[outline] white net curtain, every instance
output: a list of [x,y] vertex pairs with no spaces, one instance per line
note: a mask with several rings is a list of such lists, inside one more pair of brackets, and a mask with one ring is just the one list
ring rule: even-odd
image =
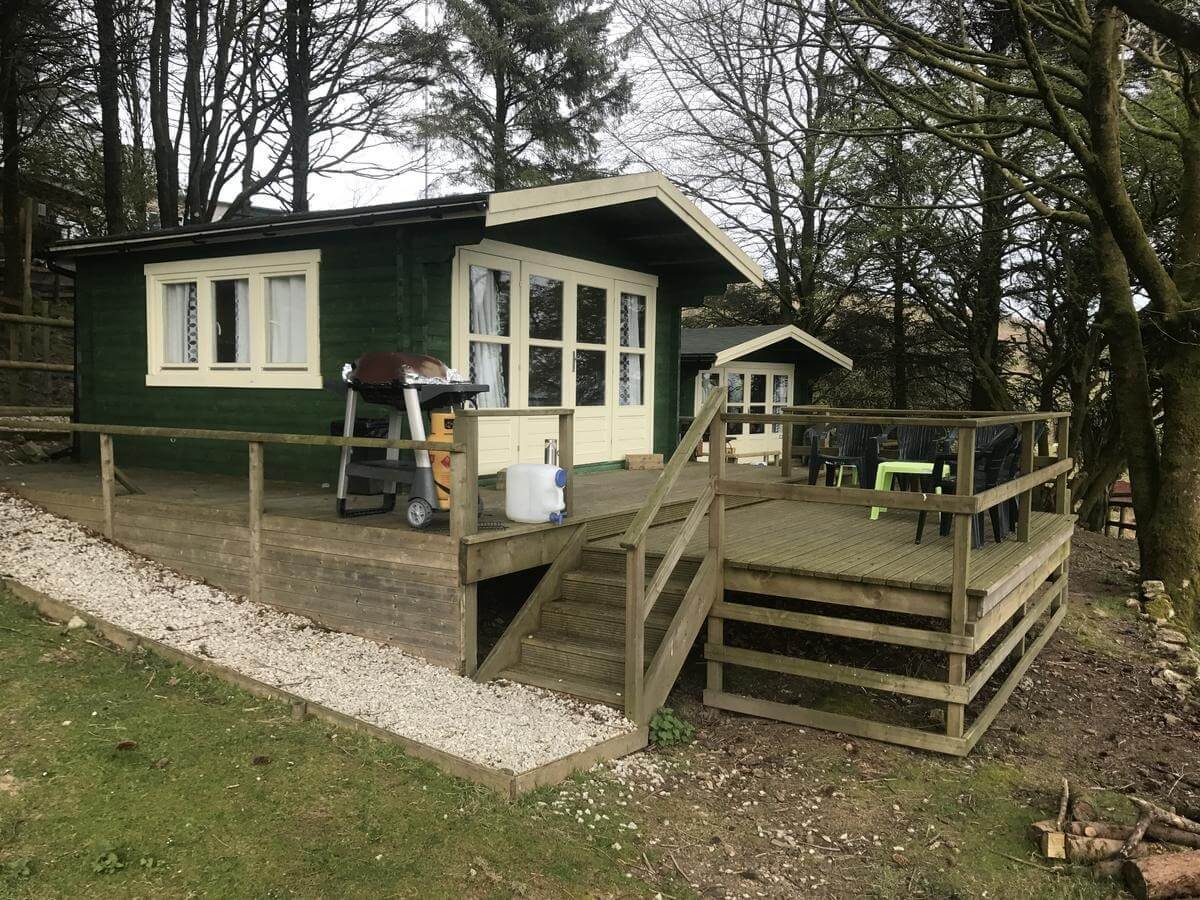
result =
[[307,350],[306,282],[304,274],[266,278],[268,362],[277,364],[284,363],[302,364],[306,362]]

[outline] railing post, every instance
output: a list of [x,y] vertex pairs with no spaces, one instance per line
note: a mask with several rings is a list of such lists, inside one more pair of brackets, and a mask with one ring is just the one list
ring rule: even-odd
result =
[[645,540],[643,536],[634,547],[627,549],[626,560],[625,654],[625,675],[624,694],[626,717],[641,725],[650,718],[643,706],[645,663],[644,619],[642,609],[645,586]]
[[105,433],[100,433],[99,440],[101,487],[103,518],[103,535],[110,540],[114,540],[114,517],[115,469],[112,436]]
[[262,524],[264,508],[264,444],[257,442],[249,442],[248,473],[249,482],[248,497],[249,567],[249,582],[248,589],[249,599],[256,603],[261,602],[262,590]]
[[[1068,473],[1062,473],[1055,479],[1054,512],[1063,516],[1071,512],[1071,501],[1069,488]],[[1070,416],[1063,416],[1057,420],[1056,428],[1057,450],[1057,458],[1060,462],[1070,457]]]
[[450,487],[451,508],[450,513],[452,537],[457,541],[476,532],[478,523],[478,418],[460,411],[454,418],[453,431],[455,442],[463,445],[464,450],[450,453],[451,482]]
[[[952,575],[950,613],[950,633],[957,636],[965,635],[968,610],[968,591],[973,533],[974,514],[968,513],[954,513]],[[956,495],[971,496],[974,492],[975,448],[975,425],[959,428],[956,468]],[[965,703],[948,703],[946,719],[946,734],[953,738],[963,738],[965,724]],[[948,657],[948,683],[953,686],[965,686],[968,655],[950,653]]]
[[[1061,515],[1070,514],[1072,506],[1067,472],[1056,477],[1054,492],[1054,513]],[[1057,420],[1056,428],[1057,448],[1057,459],[1061,461],[1070,458],[1070,416],[1063,416]],[[1051,605],[1051,610],[1055,612],[1068,601],[1069,558],[1058,567],[1057,574],[1062,583],[1061,591]]]
[[[725,474],[726,458],[724,451],[727,429],[725,418],[726,401],[722,400],[709,428],[710,440],[709,467],[714,493],[710,502],[708,554],[714,558],[714,602],[722,600],[724,595],[724,561],[725,497],[718,488],[718,484]],[[709,660],[706,664],[706,688],[711,691],[723,691],[723,663]],[[707,638],[709,643],[719,646],[724,644],[724,620],[715,616],[709,616],[707,626]],[[785,454],[785,461],[791,457]]]
[[790,423],[785,423],[782,427],[781,477],[785,479],[790,478],[792,474],[792,461],[794,430],[794,425]]
[[[1028,475],[1034,471],[1036,455],[1035,439],[1036,435],[1035,422],[1029,421],[1021,424],[1021,450],[1019,470],[1019,476]],[[1033,487],[1019,494],[1018,504],[1017,540],[1024,542],[1029,541],[1032,510]]]
[[574,410],[559,414],[558,420],[559,433],[558,438],[558,465],[566,472],[567,479],[564,491],[565,515],[572,515],[576,512],[574,502]]

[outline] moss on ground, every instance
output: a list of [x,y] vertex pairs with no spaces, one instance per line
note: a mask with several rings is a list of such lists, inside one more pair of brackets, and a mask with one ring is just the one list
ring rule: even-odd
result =
[[652,895],[656,889],[626,875],[635,864],[611,849],[619,835],[607,821],[590,830],[572,820],[544,815],[545,790],[512,805],[489,792],[445,776],[388,744],[331,728],[315,720],[295,724],[281,705],[260,701],[217,680],[150,657],[116,653],[84,630],[67,634],[43,622],[9,596],[0,594],[0,897],[120,896],[187,897],[368,897],[389,896],[482,898],[515,896]]

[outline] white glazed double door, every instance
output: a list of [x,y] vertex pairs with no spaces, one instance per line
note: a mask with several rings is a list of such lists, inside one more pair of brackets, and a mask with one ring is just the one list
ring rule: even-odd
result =
[[[570,407],[575,409],[575,463],[582,464],[618,459],[629,453],[650,452],[652,441],[655,278],[515,247],[504,253],[465,248],[458,252],[455,278],[454,364],[473,381],[492,387],[478,399],[484,408]],[[557,437],[557,417],[521,416],[480,419],[479,473],[491,474],[513,463],[542,461],[546,439]]]
[[[735,362],[719,368],[700,372],[697,378],[696,410],[712,391],[723,386],[726,391],[728,412],[739,414],[781,413],[784,407],[792,404],[794,393],[794,366],[781,364],[740,364]],[[782,448],[782,431],[779,425],[728,423],[727,435],[735,453],[741,455],[776,452]]]

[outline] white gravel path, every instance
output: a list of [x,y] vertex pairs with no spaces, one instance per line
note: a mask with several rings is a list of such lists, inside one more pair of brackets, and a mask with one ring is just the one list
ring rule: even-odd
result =
[[320,630],[310,620],[247,601],[181,575],[112,544],[13,495],[0,491],[0,573],[124,628],[193,654],[203,655],[244,674],[427,745],[495,769],[520,773],[634,729],[621,713],[604,706],[579,703],[536,688],[506,683],[479,684],[389,647],[359,637]]

